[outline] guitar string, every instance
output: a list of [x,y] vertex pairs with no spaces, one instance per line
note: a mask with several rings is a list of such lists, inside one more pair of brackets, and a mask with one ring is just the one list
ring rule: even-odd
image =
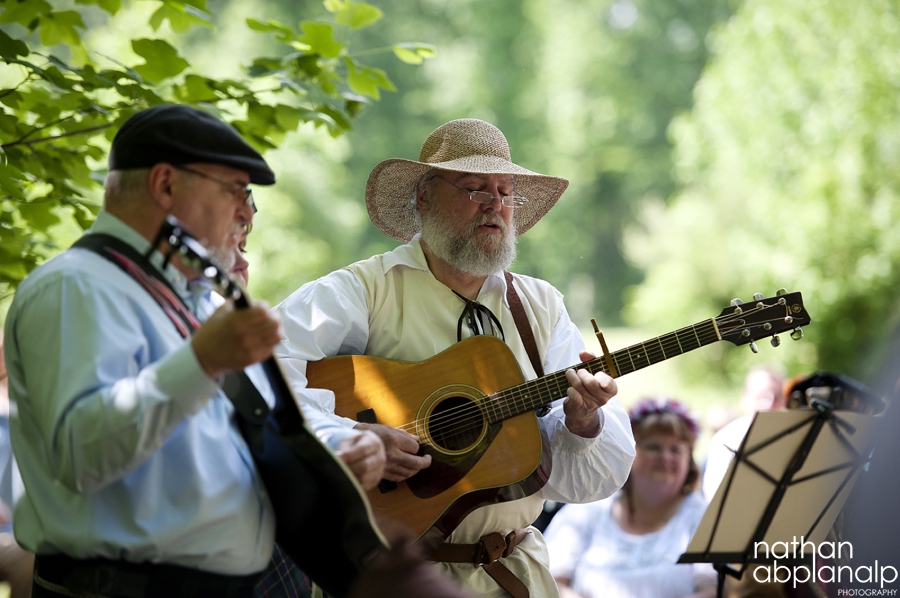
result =
[[[484,421],[483,413],[487,411],[489,418],[501,416],[497,419],[504,419],[560,398],[565,394],[558,384],[564,377],[565,369],[542,379],[536,379],[509,389],[483,397],[477,401],[454,408],[431,419],[432,427],[436,424],[447,426],[463,423],[474,426]],[[697,327],[711,325],[711,320],[699,324],[683,328],[671,333],[640,343],[645,354],[636,356],[638,360],[645,359],[647,365],[641,365],[639,369],[676,355],[684,353],[718,340],[714,330],[702,332],[704,341],[697,334]],[[740,314],[730,314],[716,319],[720,329],[727,326],[731,320],[744,320],[741,316],[778,306],[765,306],[761,308],[754,308]],[[535,383],[544,383],[553,393],[552,398],[541,403],[534,403],[532,390],[538,390]],[[677,335],[689,331],[696,335],[697,345],[684,349]],[[608,373],[606,365],[598,360],[575,366],[580,369],[590,369],[587,364],[596,364],[603,372]],[[414,430],[423,425],[425,420],[420,419],[403,425],[399,429]],[[661,353],[655,350],[647,350],[646,344],[655,342],[660,348]],[[635,349],[636,345],[615,353],[630,352]],[[551,379],[556,383],[554,388],[549,387]],[[757,326],[762,322],[756,321],[753,325]],[[486,409],[477,409],[478,404]],[[773,322],[783,318],[772,318]],[[663,359],[657,359],[661,354]]]
[[[435,425],[446,427],[465,425],[474,427],[485,420],[484,414],[488,415],[489,420],[499,415],[499,419],[505,419],[553,401],[565,395],[564,391],[557,396],[560,389],[558,382],[553,388],[549,387],[551,380],[556,382],[560,377],[564,378],[565,369],[543,378],[530,381],[448,410],[430,420],[432,429]],[[705,321],[643,342],[612,354],[628,353],[633,365],[632,351],[639,345],[643,350],[643,357],[640,353],[636,356],[639,362],[644,359],[647,363],[630,371],[648,366],[695,349],[718,340],[715,330],[702,332],[703,341],[697,333],[697,327],[711,325],[711,321]],[[756,307],[738,314],[728,314],[715,319],[721,330],[734,320],[744,320],[746,316],[778,306],[765,304],[762,308]],[[532,398],[535,393],[525,387],[532,387],[539,396],[548,396],[533,386],[542,383],[549,388],[554,398],[536,404]],[[685,350],[681,344],[678,333],[692,332],[696,337],[698,344]],[[576,365],[576,369],[590,369],[587,364],[595,364],[608,375],[607,365],[598,359]],[[397,428],[408,431],[417,429],[425,424],[426,419],[418,419]],[[655,343],[660,348],[647,350],[647,343]],[[769,322],[775,322],[784,318],[773,318]],[[757,321],[752,325],[759,326],[761,322]],[[426,441],[421,444],[433,444]],[[509,414],[504,416],[504,410]]]

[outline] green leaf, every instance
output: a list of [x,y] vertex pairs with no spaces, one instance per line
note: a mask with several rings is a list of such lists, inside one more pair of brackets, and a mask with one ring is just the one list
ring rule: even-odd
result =
[[192,74],[185,76],[184,85],[179,87],[181,100],[189,103],[210,102],[214,102],[220,98],[211,85],[211,81],[204,77]]
[[136,54],[145,59],[146,64],[134,66],[134,69],[145,79],[154,83],[158,83],[167,78],[175,76],[190,66],[188,62],[179,56],[176,49],[163,40],[139,39],[132,41],[132,47]]
[[98,5],[101,9],[114,16],[121,8],[122,0],[76,0],[76,4],[93,5]]
[[23,203],[19,205],[19,211],[23,218],[34,228],[39,231],[44,232],[61,221],[58,214],[55,211],[55,203],[48,201]]
[[354,29],[360,29],[368,26],[380,20],[383,16],[383,12],[379,9],[371,5],[363,3],[347,2],[345,6],[335,15],[335,20],[338,24],[348,26]]
[[64,42],[73,45],[78,45],[80,42],[80,36],[76,28],[85,29],[80,13],[73,11],[62,11],[60,12],[52,12],[39,18],[40,37],[42,45],[49,47]]
[[260,57],[253,60],[253,62],[247,69],[248,74],[252,77],[260,77],[283,71],[284,67],[281,60],[276,58]]
[[210,20],[196,9],[189,6],[179,5],[171,3],[164,3],[151,16],[149,23],[155,32],[162,25],[163,21],[168,20],[173,30],[179,33],[182,33],[195,26],[203,26],[213,30],[214,27]]
[[51,12],[52,8],[50,4],[43,0],[33,0],[25,2],[8,2],[3,4],[5,8],[0,15],[0,24],[7,23],[18,23],[30,29],[34,29],[31,25],[40,15]]
[[343,9],[346,4],[345,0],[324,0],[323,4],[327,11],[333,14],[338,12]]
[[302,111],[298,108],[282,104],[277,104],[275,111],[275,119],[279,126],[286,131],[294,131],[299,125],[302,113]]
[[251,30],[262,32],[277,32],[276,38],[282,41],[290,41],[297,38],[297,33],[294,29],[287,25],[271,19],[265,22],[252,18],[247,18],[246,23]]
[[297,39],[301,42],[309,46],[312,53],[318,54],[327,58],[333,58],[338,56],[343,47],[343,45],[333,39],[334,29],[332,25],[325,23],[321,23],[309,21],[303,21],[300,25],[304,35]]
[[402,61],[408,64],[418,65],[423,63],[425,59],[433,57],[436,53],[436,49],[434,45],[430,44],[416,43],[400,43],[392,46],[393,53]]
[[4,58],[15,58],[19,56],[26,56],[30,53],[27,44],[23,41],[12,38],[2,30],[0,30],[0,55]]
[[367,67],[363,67],[357,68],[353,61],[347,60],[348,69],[347,82],[353,91],[377,100],[380,99],[379,87],[387,90],[394,91],[395,87],[387,77],[384,71],[375,68]]
[[3,192],[21,202],[25,202],[25,197],[21,190],[22,185],[25,179],[23,173],[18,169],[8,164],[0,164],[0,188],[2,188]]
[[0,278],[4,278],[4,282],[21,281],[27,276],[28,271],[24,262],[20,261],[9,261],[3,260],[0,264]]

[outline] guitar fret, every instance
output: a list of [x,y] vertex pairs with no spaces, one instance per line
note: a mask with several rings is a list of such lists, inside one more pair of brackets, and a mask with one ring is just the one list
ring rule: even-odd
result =
[[[720,336],[714,318],[625,348],[609,354],[619,377],[720,340]],[[565,396],[569,385],[564,369],[496,393],[488,398],[486,412],[492,424],[538,408]],[[572,367],[588,369],[593,375],[600,371],[609,374],[609,369],[604,356]]]

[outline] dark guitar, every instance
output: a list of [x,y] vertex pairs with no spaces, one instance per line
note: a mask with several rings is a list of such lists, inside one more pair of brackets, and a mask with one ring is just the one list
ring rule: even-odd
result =
[[[338,597],[346,595],[350,585],[371,559],[388,546],[387,542],[375,523],[365,494],[348,468],[307,426],[280,368],[273,357],[262,364],[276,397],[276,406],[272,411],[257,392],[255,401],[246,400],[246,392],[238,399],[224,386],[238,413],[238,423],[251,451],[274,508],[276,516],[276,541],[300,568],[331,595]],[[206,249],[171,215],[160,233],[160,239],[166,240],[183,261],[212,281],[224,296],[233,300],[238,308],[247,307],[250,301],[244,290],[208,256]]]
[[[525,383],[515,357],[502,341],[491,336],[474,336],[456,344],[432,358],[421,362],[404,362],[368,356],[338,356],[307,364],[308,386],[333,390],[336,396],[336,414],[352,419],[405,429],[421,438],[420,454],[432,454],[432,465],[403,483],[384,482],[368,494],[376,519],[399,521],[411,529],[421,543],[432,548],[441,543],[468,513],[480,506],[523,497],[538,491],[549,479],[549,452],[544,450],[534,410],[565,396],[569,386],[563,370]],[[803,335],[799,327],[810,323],[799,292],[784,294],[730,307],[716,317],[572,367],[618,377],[718,341],[755,345],[754,341],[791,330],[795,340]]]

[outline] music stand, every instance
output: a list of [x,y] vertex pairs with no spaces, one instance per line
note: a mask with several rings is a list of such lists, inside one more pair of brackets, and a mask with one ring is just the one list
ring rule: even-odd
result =
[[[717,595],[722,598],[726,573],[739,579],[750,563],[807,563],[810,555],[808,549],[801,559],[781,559],[756,551],[757,543],[764,542],[771,548],[775,542],[812,542],[816,547],[824,539],[845,502],[859,473],[871,454],[871,416],[851,411],[837,411],[829,401],[813,400],[810,409],[757,413],[688,547],[677,563],[711,562],[718,573]],[[740,565],[740,569],[734,569],[731,564]]]

